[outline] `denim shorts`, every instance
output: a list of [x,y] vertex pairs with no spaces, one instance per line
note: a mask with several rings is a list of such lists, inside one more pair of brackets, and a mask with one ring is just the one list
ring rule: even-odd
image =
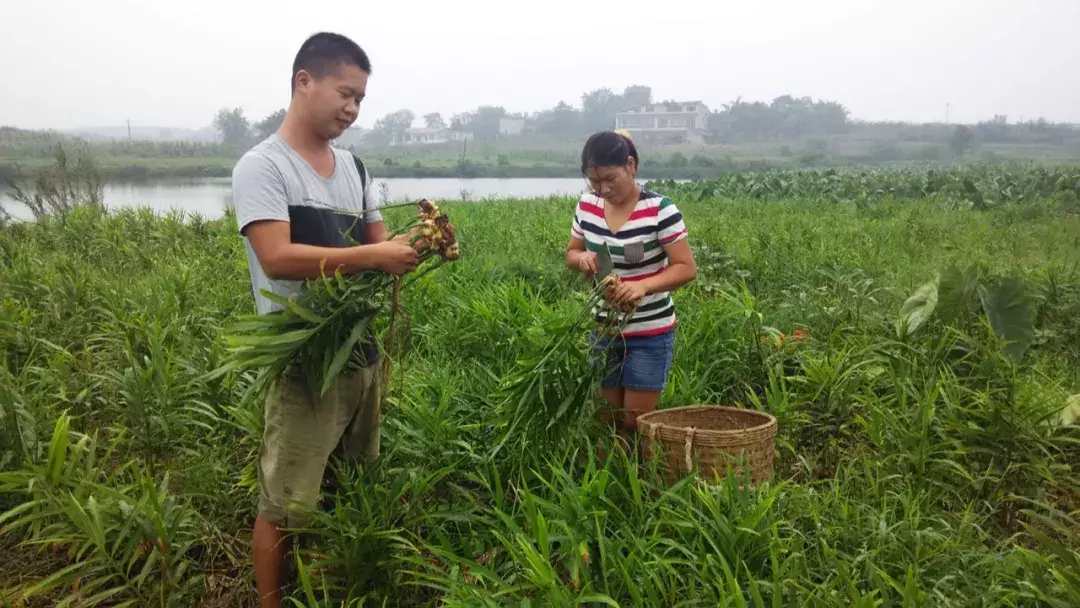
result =
[[633,390],[662,391],[666,386],[673,358],[675,328],[657,336],[630,337],[626,338],[606,336],[598,338],[594,332],[592,336],[593,350],[602,355],[594,358],[594,363],[603,366],[602,388],[614,388],[619,387]]

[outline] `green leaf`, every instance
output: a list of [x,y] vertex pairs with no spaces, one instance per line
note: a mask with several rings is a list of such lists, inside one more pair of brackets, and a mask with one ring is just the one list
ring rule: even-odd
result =
[[290,305],[290,300],[287,298],[271,291],[264,289],[260,289],[261,294],[272,302],[286,308]]
[[363,317],[354,325],[347,339],[338,349],[334,357],[324,375],[320,394],[323,395],[327,392],[333,380],[341,371],[345,366],[348,361],[349,357],[355,346],[363,336],[371,317]]
[[583,595],[577,599],[577,604],[581,605],[582,604],[599,603],[611,606],[615,606],[616,608],[620,605],[616,601],[607,595],[601,594],[591,594],[587,595]]
[[69,445],[69,420],[65,412],[58,417],[54,426],[54,430],[47,457],[48,469],[47,481],[54,486],[59,485],[66,458]]
[[313,323],[319,324],[323,323],[326,319],[316,314],[308,308],[302,306],[296,302],[294,298],[290,298],[289,310],[303,319]]
[[[283,360],[287,361],[291,358],[290,351],[286,350],[278,353],[265,354],[250,356],[246,356],[239,354],[234,356],[230,363],[235,368],[248,367],[252,368],[278,364]],[[231,368],[224,371],[230,371]]]
[[935,279],[922,285],[915,293],[906,300],[900,310],[900,329],[906,331],[906,335],[910,336],[929,319],[935,310],[938,300],[938,289],[939,277],[935,277]]
[[1071,396],[1067,399],[1065,407],[1058,413],[1058,421],[1060,425],[1065,426],[1073,424],[1080,420],[1080,394],[1076,394]]
[[277,311],[266,314],[258,314],[242,315],[238,317],[235,322],[228,325],[229,329],[234,332],[245,331],[250,331],[260,328],[275,328],[279,326],[291,324],[296,322],[296,320],[288,317],[280,311]]
[[1007,342],[1003,350],[1007,356],[1018,361],[1030,346],[1034,337],[1035,308],[1027,292],[1026,285],[1021,278],[1014,276],[1005,279],[995,287],[979,286],[979,295],[984,310],[995,333]]
[[231,346],[245,346],[261,348],[280,347],[293,347],[303,343],[314,333],[314,329],[301,329],[297,330],[288,331],[278,334],[257,335],[253,336],[247,335],[231,335],[226,338],[227,343]]
[[951,266],[947,269],[939,282],[938,289],[938,300],[937,313],[944,322],[951,324],[976,310],[978,304],[977,291],[981,274],[978,268],[973,265],[962,271],[955,266]]

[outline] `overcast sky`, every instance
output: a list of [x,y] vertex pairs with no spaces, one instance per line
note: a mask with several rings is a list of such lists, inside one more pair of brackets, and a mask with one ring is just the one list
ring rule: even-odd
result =
[[1036,117],[1080,123],[1080,0],[699,0],[608,3],[589,0],[546,0],[518,4],[504,1],[226,0],[3,0],[0,43],[3,70],[0,123],[29,128],[121,125],[196,127],[208,125],[218,108],[239,106],[254,120],[288,104],[288,82],[293,54],[307,35],[324,29],[351,35],[372,57],[373,73],[358,124],[368,126],[385,113],[407,106],[418,115],[439,110],[446,116],[484,104],[501,105],[512,111],[536,111],[564,100],[578,106],[583,91],[606,86],[618,91],[628,84],[647,84],[658,99],[701,100],[714,108],[734,99],[767,100],[784,93],[841,101],[857,119],[944,120],[947,102],[953,122],[970,122],[1008,113],[1010,120]]

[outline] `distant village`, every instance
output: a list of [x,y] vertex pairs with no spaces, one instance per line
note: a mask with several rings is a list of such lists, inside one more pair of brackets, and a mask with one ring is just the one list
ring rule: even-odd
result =
[[[612,128],[626,130],[636,139],[666,143],[700,143],[706,135],[710,110],[702,101],[653,103],[634,110],[616,113]],[[469,141],[475,138],[473,132],[446,127],[438,128],[415,127],[393,134],[389,146],[417,146]],[[517,137],[536,133],[536,120],[525,118],[504,117],[499,119],[499,137]]]

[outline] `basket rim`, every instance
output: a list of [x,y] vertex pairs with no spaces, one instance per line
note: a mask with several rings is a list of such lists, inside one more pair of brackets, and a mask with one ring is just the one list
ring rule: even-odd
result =
[[[660,427],[656,430],[667,428],[673,430],[695,428],[695,433],[705,433],[721,435],[741,435],[749,432],[776,427],[778,423],[776,417],[771,414],[757,410],[730,406],[712,405],[690,405],[654,410],[638,416],[637,420],[640,430],[645,430],[640,427],[651,426]],[[718,411],[736,411],[742,413],[748,412],[762,419],[761,423],[753,426],[737,429],[713,429],[684,426],[679,426],[662,422],[653,422],[652,418],[668,412],[689,411],[691,410],[698,411],[709,410]]]

